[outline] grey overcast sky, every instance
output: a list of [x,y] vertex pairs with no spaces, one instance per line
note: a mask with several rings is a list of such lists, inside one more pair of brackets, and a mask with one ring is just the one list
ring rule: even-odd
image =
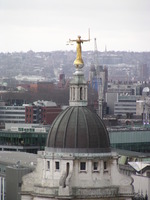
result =
[[150,0],[0,0],[0,52],[27,51],[31,50],[36,51],[44,51],[67,50],[75,50],[75,45],[66,45],[66,43],[69,39],[76,39],[79,34],[84,39],[88,39],[88,28],[90,28],[91,36],[91,41],[83,44],[82,48],[84,51],[89,50],[94,50],[94,38],[97,38],[97,47],[99,51],[104,51],[106,45],[108,50],[123,51],[121,50],[130,51],[150,51]]

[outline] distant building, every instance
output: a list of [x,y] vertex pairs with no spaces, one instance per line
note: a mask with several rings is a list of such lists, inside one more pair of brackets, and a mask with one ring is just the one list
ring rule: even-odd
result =
[[56,103],[48,101],[36,101],[38,102],[34,102],[33,105],[29,105],[25,107],[25,122],[28,123],[41,123],[46,125],[47,124],[52,124],[52,123],[57,116],[62,110],[62,108],[61,107],[56,105]]
[[[108,110],[108,114],[112,115],[117,114],[117,115],[119,114],[124,115],[124,111],[128,110],[126,106],[130,107],[131,105],[127,105],[128,104],[129,104],[129,99],[131,98],[130,102],[134,100],[132,99],[135,98],[136,92],[136,84],[131,83],[131,82],[129,83],[121,81],[112,81],[108,83],[108,86],[106,94],[106,99]],[[136,108],[134,108],[134,115],[136,111]],[[126,105],[125,104],[123,107],[123,100]],[[136,107],[135,104],[134,107]],[[124,101],[123,99],[124,97]],[[127,99],[128,97],[128,101]],[[120,103],[121,101],[122,103]],[[136,103],[136,100],[135,101]]]
[[64,88],[66,83],[65,77],[65,73],[64,73],[62,68],[59,69],[58,79],[58,83],[57,84],[58,88]]
[[134,116],[135,114],[136,116],[136,102],[137,96],[133,95],[126,96],[124,95],[118,95],[117,102],[114,102],[114,115],[118,115],[125,116],[128,118],[130,118]]
[[37,93],[36,92],[38,91],[38,87],[37,83],[31,83],[33,84],[30,83],[29,87],[29,91]]
[[29,173],[33,171],[36,165],[37,161],[37,155],[29,153],[17,152],[4,151],[0,151],[0,200],[19,200],[21,199],[20,194],[22,182],[22,176]]
[[57,106],[53,107],[41,107],[41,123],[45,124],[43,125],[51,124],[52,124],[52,123],[54,120],[58,115],[58,113],[59,115],[61,111],[62,113],[62,110],[60,106]]
[[48,101],[41,101],[41,103],[35,105],[25,104],[21,105],[23,106],[5,106],[2,104],[1,103],[0,110],[0,124],[3,125],[1,124],[5,125],[5,123],[38,123],[51,124],[58,114],[62,111],[61,107],[56,105],[56,103],[52,102],[48,103]]
[[133,185],[134,185],[135,193],[137,193],[137,197],[140,196],[147,197],[147,200],[150,199],[150,162],[147,162],[145,158],[145,161],[140,160],[140,157],[139,160],[135,162],[136,161],[128,162],[128,163],[134,170],[134,174],[133,172],[132,176],[134,180]]
[[[37,153],[38,150],[43,150],[45,146],[48,133],[50,126],[46,125],[32,124],[6,124],[6,128],[5,129],[0,131],[0,150],[19,151],[26,152]],[[110,146],[113,148],[129,150],[139,152],[150,152],[150,144],[149,146],[150,139],[150,135],[149,133],[150,129],[148,126],[142,127],[134,127],[134,121],[131,121],[132,128],[131,126],[127,127],[127,126],[121,128],[116,126],[116,127],[112,129],[111,126],[108,129],[108,131],[110,139]],[[116,125],[116,118],[111,118],[109,123],[107,121],[107,125]],[[103,119],[106,121],[106,118]]]
[[19,75],[15,76],[15,79],[19,81],[26,82],[32,82],[45,81],[45,77],[40,76],[36,75]]
[[125,117],[130,118],[136,115],[136,101],[138,98],[138,96],[132,95],[119,95],[118,93],[114,92],[107,92],[106,96],[106,100],[108,108],[108,114],[112,115],[121,116],[127,116]]
[[90,71],[89,74],[89,79],[90,87],[91,87],[96,91],[98,95],[97,102],[97,112],[102,118],[105,113],[106,115],[106,107],[108,106],[104,106],[107,104],[105,104],[106,100],[106,96],[108,80],[108,69],[105,67],[99,65],[93,66],[95,65],[91,65]]
[[147,64],[140,64],[139,69],[139,75],[138,80],[143,81],[148,81],[149,79],[149,68]]
[[45,145],[48,132],[50,126],[46,126],[38,124],[20,124],[8,123],[10,124],[6,124],[6,128],[0,131],[0,150],[3,151],[19,151],[24,152],[37,153],[38,150],[43,150]]
[[130,82],[130,83],[122,81],[120,81],[116,80],[116,81],[109,82],[108,85],[107,92],[110,93],[115,93],[127,95],[136,95],[136,90],[137,84]]
[[52,82],[48,82],[44,81],[32,82],[32,81],[27,84],[28,83],[22,83],[17,86],[20,86],[26,90],[29,91],[37,93],[38,92],[44,90],[50,90],[55,88],[55,84]]
[[133,200],[146,200],[150,199],[150,164],[149,157],[150,159],[150,154],[146,153],[139,153],[131,151],[117,150],[120,156],[119,160],[118,161],[120,170],[123,174],[127,174],[131,176],[132,177],[134,181],[133,182],[134,190],[135,194]]
[[141,100],[137,100],[136,103],[136,115],[143,115],[144,111],[145,100],[139,99]]
[[150,97],[148,96],[142,96],[138,101],[137,99],[136,106],[136,114],[142,116],[143,121],[143,125],[149,125],[150,123]]
[[150,136],[149,131],[150,133],[150,128],[149,126],[141,127],[143,126],[139,127],[134,126],[134,122],[131,122],[131,124],[129,127],[125,126],[121,128],[119,127],[113,128],[112,130],[111,126],[108,130],[110,139],[111,146],[112,148],[126,150],[138,152],[149,152],[150,154]]
[[119,64],[123,62],[123,57],[118,55],[112,54],[105,52],[105,54],[100,56],[99,60],[100,58],[100,63],[104,65],[110,65]]
[[114,110],[115,102],[117,102],[118,97],[118,93],[114,92],[107,92],[106,95],[106,99],[108,110],[108,114],[110,115],[114,115]]
[[56,87],[54,83],[52,82],[38,82],[37,85],[37,90],[40,91],[44,90],[47,91],[54,89]]
[[25,106],[0,106],[0,122],[1,124],[10,123],[25,123]]
[[30,106],[26,106],[25,109],[25,122],[28,123],[32,123],[30,124],[35,123],[40,123],[41,121],[41,116],[40,118],[41,114],[41,108],[38,107],[34,105],[28,105]]

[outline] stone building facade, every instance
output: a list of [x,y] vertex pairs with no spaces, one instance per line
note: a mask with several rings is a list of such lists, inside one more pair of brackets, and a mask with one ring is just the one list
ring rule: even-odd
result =
[[120,173],[117,161],[118,157],[116,153],[111,151],[109,137],[106,127],[100,117],[94,112],[87,107],[87,87],[82,69],[83,66],[77,66],[70,86],[70,106],[63,111],[55,120],[52,125],[48,135],[45,150],[38,153],[38,161],[35,171],[23,177],[22,191],[21,192],[22,200],[44,200],[65,199],[69,199],[76,200],[74,199],[91,200],[95,199],[102,200],[131,200],[133,196],[132,178],[126,175]]

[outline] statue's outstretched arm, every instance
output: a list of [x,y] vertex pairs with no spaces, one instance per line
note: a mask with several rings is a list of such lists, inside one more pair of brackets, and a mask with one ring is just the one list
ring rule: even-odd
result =
[[73,40],[69,39],[69,42],[77,42],[77,40]]
[[87,42],[91,40],[89,39],[87,40],[82,40],[82,42]]

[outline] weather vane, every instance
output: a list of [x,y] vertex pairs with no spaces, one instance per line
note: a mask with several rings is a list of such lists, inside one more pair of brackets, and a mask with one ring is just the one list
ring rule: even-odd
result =
[[69,43],[76,42],[77,44],[76,51],[77,55],[76,53],[76,58],[74,62],[74,64],[76,67],[77,68],[81,68],[85,65],[84,64],[82,57],[82,52],[81,43],[90,41],[90,29],[89,30],[89,37],[88,35],[89,38],[86,40],[81,39],[81,36],[77,36],[79,37],[75,40],[73,40],[69,39]]

